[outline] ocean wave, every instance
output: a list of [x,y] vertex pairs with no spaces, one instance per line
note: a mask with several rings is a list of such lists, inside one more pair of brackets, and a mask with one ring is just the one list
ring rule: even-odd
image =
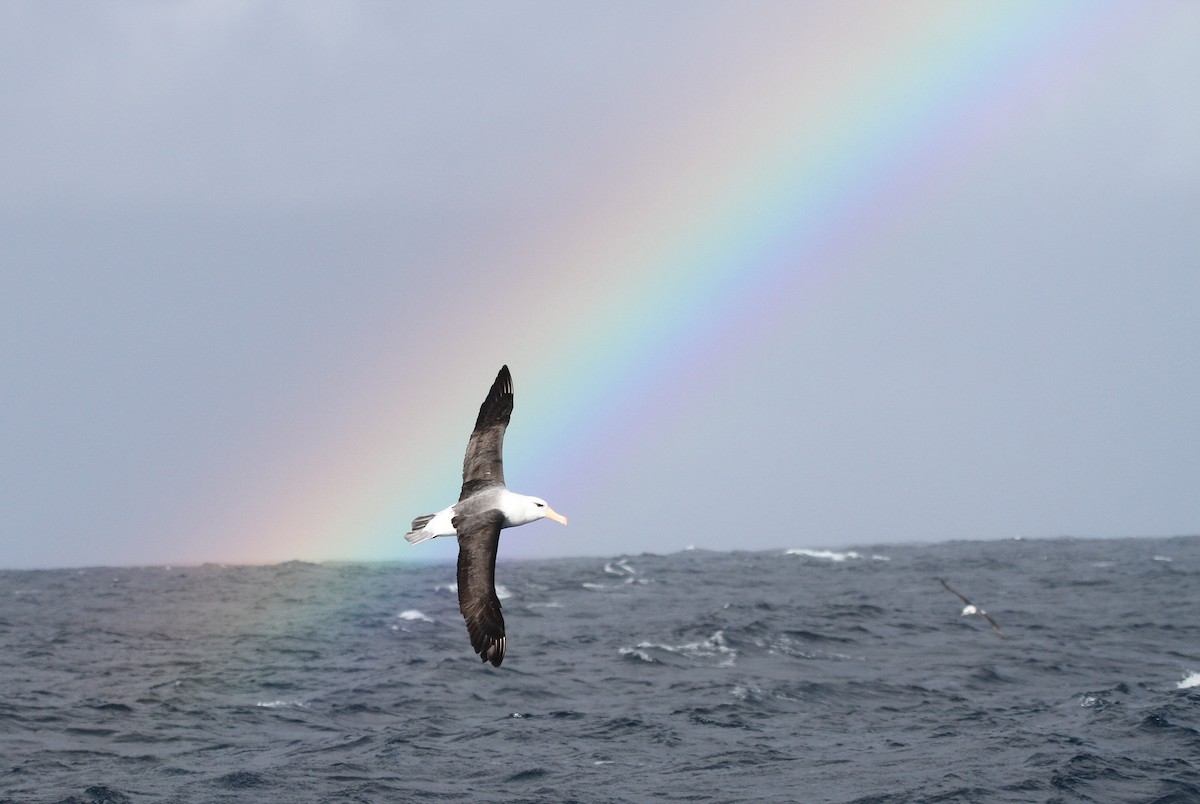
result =
[[431,623],[435,621],[419,610],[413,609],[409,609],[403,611],[396,615],[398,619],[409,621],[414,621]]
[[[21,801],[97,800],[222,801],[251,793],[268,800],[377,801],[464,799],[498,783],[515,800],[659,800],[788,800],[833,801],[1200,800],[1194,762],[1200,742],[1200,664],[1194,662],[1200,627],[1190,618],[1200,539],[997,541],[805,551],[780,561],[784,549],[508,562],[500,570],[519,602],[504,607],[509,648],[502,668],[480,664],[458,611],[453,566],[337,565],[187,569],[171,573],[107,571],[0,572],[0,678],[6,679],[0,717],[5,747],[0,798]],[[962,639],[938,576],[960,579],[965,589],[1005,589],[1021,640]],[[892,562],[876,565],[871,550],[886,551]]]
[[629,565],[627,559],[617,559],[613,561],[605,563],[603,570],[605,573],[619,576],[630,575],[636,575],[637,571]]
[[815,550],[804,548],[792,548],[785,551],[783,555],[795,555],[813,558],[824,559],[839,563],[854,559],[861,559],[862,557],[858,552],[852,551],[840,552],[828,550]]
[[673,645],[644,641],[631,648],[620,648],[618,652],[622,655],[634,655],[645,661],[653,662],[649,651],[660,651],[693,659],[700,658],[720,658],[716,666],[733,666],[738,655],[737,650],[729,646],[722,631],[718,631],[702,641]]
[[294,700],[276,700],[272,701],[257,702],[254,707],[269,709],[306,709],[310,706],[302,701]]
[[[784,555],[793,555],[826,560],[838,563],[863,559],[863,555],[856,551],[850,550],[842,552],[830,550],[817,550],[805,548],[791,548],[784,551]],[[869,560],[886,562],[891,561],[891,557],[883,554],[874,553],[869,556]]]

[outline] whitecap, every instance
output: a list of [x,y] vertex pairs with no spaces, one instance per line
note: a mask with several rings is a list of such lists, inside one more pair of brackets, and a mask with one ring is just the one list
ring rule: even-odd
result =
[[737,651],[727,645],[722,631],[718,630],[711,636],[699,642],[687,643],[675,646],[645,641],[638,643],[635,649],[642,653],[648,650],[659,650],[692,658],[722,657],[717,666],[732,666],[737,658]]
[[410,621],[416,621],[433,623],[435,621],[417,609],[411,609],[403,611],[396,615],[400,619]]
[[254,705],[259,708],[266,708],[270,709],[283,708],[308,708],[308,705],[300,701],[296,701],[274,700],[276,701],[258,702]]
[[604,567],[604,572],[609,574],[621,576],[626,575],[637,575],[636,570],[629,565],[626,559],[619,559],[615,561],[606,563]]
[[756,686],[749,686],[735,685],[731,691],[731,695],[738,700],[745,702],[754,702],[763,700],[767,697],[762,689]]
[[495,591],[498,599],[505,600],[512,597],[512,593],[507,588],[502,585],[497,584],[495,587]]
[[1153,558],[1154,561],[1168,562],[1172,562],[1173,558],[1163,555],[1154,555]]
[[801,548],[792,548],[785,551],[784,555],[799,555],[814,558],[827,559],[836,562],[843,562],[849,559],[860,559],[861,555],[854,551],[839,552],[827,550],[813,550]]
[[1200,671],[1191,671],[1186,677],[1177,684],[1177,689],[1183,689],[1200,688]]
[[619,655],[624,656],[631,655],[647,663],[656,663],[656,660],[643,650],[636,648],[631,648],[621,647],[618,651]]

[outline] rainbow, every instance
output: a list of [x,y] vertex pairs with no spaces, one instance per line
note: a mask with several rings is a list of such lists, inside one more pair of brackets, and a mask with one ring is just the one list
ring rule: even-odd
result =
[[[352,419],[304,468],[263,493],[258,511],[244,512],[225,547],[238,562],[290,559],[419,560],[452,556],[453,544],[407,548],[400,538],[412,516],[440,508],[455,496],[462,450],[479,401],[501,362],[513,369],[518,404],[505,454],[515,489],[542,494],[577,522],[589,502],[566,480],[587,467],[589,494],[601,495],[628,456],[622,444],[675,424],[674,398],[701,388],[716,356],[752,352],[783,318],[803,314],[831,283],[853,281],[853,259],[870,251],[874,234],[920,215],[922,202],[959,181],[992,143],[1020,135],[1030,113],[1045,115],[1095,60],[1120,58],[1119,48],[1109,47],[1154,11],[1140,3],[1042,2],[874,4],[867,22],[854,12],[830,12],[809,31],[742,55],[746,68],[625,172],[597,183],[584,210],[548,214],[520,239],[527,251],[467,255],[472,265],[494,266],[467,302],[460,322],[431,334],[421,353],[390,337],[377,371],[396,378],[420,377],[422,384],[445,390],[439,399],[407,380],[369,394]],[[504,340],[497,343],[489,322],[506,310],[533,305],[529,315],[508,322]]]

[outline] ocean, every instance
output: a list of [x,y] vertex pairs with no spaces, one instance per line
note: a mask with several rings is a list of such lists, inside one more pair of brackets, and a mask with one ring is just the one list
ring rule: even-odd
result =
[[[523,802],[768,801],[829,802],[1200,802],[1200,537],[1164,539],[975,541],[753,552],[708,552],[504,562],[496,568],[509,636],[503,667],[485,666],[472,652],[456,602],[453,565],[288,563],[271,566],[150,567],[0,572],[0,802],[370,802],[456,800]],[[987,610],[1008,635],[1003,639],[939,584],[940,577]]]

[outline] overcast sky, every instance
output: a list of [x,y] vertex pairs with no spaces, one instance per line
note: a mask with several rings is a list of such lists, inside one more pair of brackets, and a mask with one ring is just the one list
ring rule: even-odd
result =
[[4,2],[0,15],[0,568],[453,556],[453,544],[405,545],[408,520],[453,502],[469,426],[501,362],[512,366],[518,393],[506,451],[509,486],[546,497],[572,524],[538,523],[504,535],[504,556],[600,555],[697,547],[754,549],[976,538],[1200,534],[1200,5],[1191,2],[1087,3],[523,3],[203,2]]

